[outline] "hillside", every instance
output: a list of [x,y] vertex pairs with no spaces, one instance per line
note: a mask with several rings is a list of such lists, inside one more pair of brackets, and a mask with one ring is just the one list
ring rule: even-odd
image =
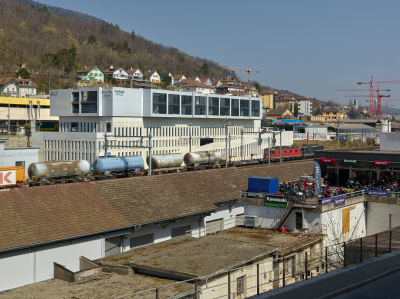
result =
[[47,93],[50,80],[50,88],[64,88],[69,87],[66,77],[76,75],[75,71],[85,65],[97,65],[104,69],[111,66],[127,68],[134,67],[145,71],[150,70],[156,70],[160,72],[168,72],[190,76],[200,75],[200,68],[205,63],[209,66],[209,78],[221,78],[230,75],[237,77],[233,72],[222,70],[218,63],[205,59],[191,56],[173,47],[168,47],[155,43],[135,34],[122,31],[118,26],[84,14],[53,7],[46,7],[31,0],[0,0],[0,76],[13,76],[21,66],[25,65],[39,86],[41,92],[45,87]]

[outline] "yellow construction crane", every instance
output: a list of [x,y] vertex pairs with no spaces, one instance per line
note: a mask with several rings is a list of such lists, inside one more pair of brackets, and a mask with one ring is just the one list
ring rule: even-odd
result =
[[242,68],[226,67],[221,67],[221,69],[233,70],[240,71],[244,71],[248,73],[248,83],[250,83],[250,73],[253,72],[259,73],[259,71],[257,71],[249,69]]

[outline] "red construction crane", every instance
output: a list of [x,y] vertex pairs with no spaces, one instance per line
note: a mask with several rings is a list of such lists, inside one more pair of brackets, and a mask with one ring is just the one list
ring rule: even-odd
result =
[[221,69],[234,70],[240,71],[244,71],[248,73],[248,83],[250,83],[250,73],[253,72],[259,73],[259,71],[257,71],[249,69],[242,68],[228,67],[221,67]]
[[[370,104],[370,113],[372,113],[372,116],[377,115],[375,116],[380,117],[381,113],[381,106],[382,98],[386,97],[390,97],[390,95],[381,95],[380,92],[383,91],[391,91],[391,89],[380,90],[379,87],[379,85],[377,85],[376,96],[376,102],[373,98],[369,100]],[[369,97],[366,95],[352,95],[350,96],[344,96],[347,97]],[[373,95],[373,90],[372,92],[372,97]]]
[[[370,86],[370,112],[373,111],[373,87],[374,83],[400,83],[400,80],[382,81],[373,81],[373,76],[371,76],[371,81],[369,82],[356,82],[356,84],[360,85],[365,84],[369,84]],[[378,99],[377,107],[380,107],[381,105],[381,100],[378,96],[377,101]]]

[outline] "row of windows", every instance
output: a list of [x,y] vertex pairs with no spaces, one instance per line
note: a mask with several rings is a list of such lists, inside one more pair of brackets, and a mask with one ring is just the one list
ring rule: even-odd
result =
[[153,93],[153,114],[186,115],[199,115],[222,116],[249,116],[250,112],[252,116],[260,116],[260,101],[256,100],[251,101],[251,108],[250,105],[250,101],[245,99],[233,99],[227,98],[209,97],[207,102],[207,97],[203,96],[196,96],[172,94]]

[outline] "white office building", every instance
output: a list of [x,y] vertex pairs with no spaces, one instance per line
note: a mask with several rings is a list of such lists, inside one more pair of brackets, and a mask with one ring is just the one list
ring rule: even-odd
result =
[[[140,155],[146,160],[148,149],[134,147],[140,144],[140,138],[131,136],[145,136],[152,135],[152,154],[185,153],[189,151],[189,136],[191,136],[192,151],[207,150],[220,150],[225,154],[226,142],[230,146],[230,155],[235,159],[254,157],[263,153],[263,149],[268,147],[268,137],[272,137],[272,133],[259,135],[262,115],[262,101],[258,98],[171,91],[166,90],[92,87],[75,90],[52,90],[50,95],[51,105],[51,115],[60,117],[59,132],[32,132],[32,145],[40,148],[39,161],[87,159],[90,163],[99,155],[125,156]],[[282,145],[291,145],[293,139],[292,132],[287,132],[282,135]],[[104,136],[107,131],[109,147],[105,151]],[[143,138],[143,145],[148,146],[148,138]],[[273,140],[279,144],[279,133]]]

